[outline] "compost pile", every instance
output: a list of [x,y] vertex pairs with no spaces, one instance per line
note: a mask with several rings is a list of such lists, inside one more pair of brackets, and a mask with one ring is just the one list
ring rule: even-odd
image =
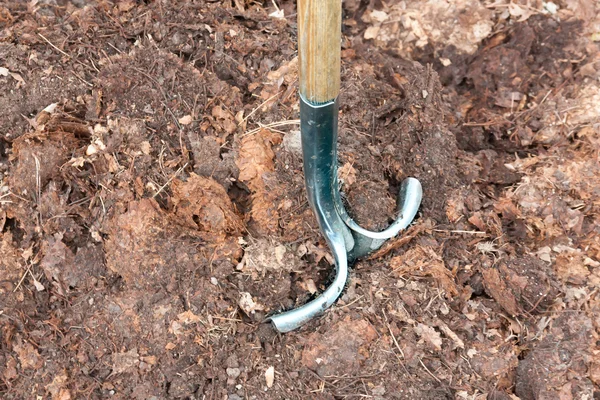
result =
[[383,229],[393,217],[399,183],[409,175],[421,179],[425,199],[415,224],[371,257],[355,263],[343,296],[329,312],[295,332],[279,335],[263,320],[271,314],[303,304],[319,293],[331,280],[332,260],[305,198],[298,118],[295,2],[289,1],[35,1],[0,1],[0,393],[3,399],[346,399],[600,399],[600,5],[593,0],[344,1],[339,157],[341,189],[354,217],[366,228]]

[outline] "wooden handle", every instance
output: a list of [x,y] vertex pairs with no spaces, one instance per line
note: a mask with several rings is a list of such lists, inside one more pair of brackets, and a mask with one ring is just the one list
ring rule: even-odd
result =
[[298,0],[297,10],[298,20],[298,42],[299,64],[300,94],[308,101],[312,103],[323,103],[333,100],[338,96],[340,89],[341,26],[341,18],[342,0]]

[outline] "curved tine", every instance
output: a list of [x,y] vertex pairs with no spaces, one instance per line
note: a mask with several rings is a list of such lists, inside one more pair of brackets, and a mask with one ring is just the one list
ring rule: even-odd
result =
[[335,302],[342,292],[348,276],[348,264],[346,248],[343,238],[336,233],[332,233],[329,237],[329,243],[335,259],[336,269],[336,277],[332,284],[320,295],[310,302],[300,307],[268,318],[279,332],[285,333],[294,330],[298,328],[313,318],[321,314]]
[[409,177],[402,182],[397,203],[399,214],[397,219],[387,228],[380,232],[375,232],[367,230],[361,227],[349,216],[344,207],[341,200],[337,199],[336,204],[340,216],[349,228],[359,234],[372,239],[388,239],[396,236],[399,232],[407,227],[412,222],[418,211],[422,197],[422,187],[419,181],[415,178]]

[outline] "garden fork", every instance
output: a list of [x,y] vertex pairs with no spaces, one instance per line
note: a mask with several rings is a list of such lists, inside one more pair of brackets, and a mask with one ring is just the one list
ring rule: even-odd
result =
[[388,239],[396,235],[410,224],[418,211],[422,196],[422,190],[419,180],[409,177],[402,183],[398,200],[398,217],[388,228],[380,232],[374,232],[361,228],[348,214],[342,202],[338,185],[337,166],[338,98],[340,88],[341,24],[341,0],[298,0],[298,48],[299,58],[301,138],[306,189],[310,206],[316,215],[321,230],[334,256],[336,271],[335,279],[325,291],[313,300],[298,308],[272,316],[269,320],[280,333],[292,331],[322,313],[336,301],[345,286],[348,276],[348,264],[380,247]]

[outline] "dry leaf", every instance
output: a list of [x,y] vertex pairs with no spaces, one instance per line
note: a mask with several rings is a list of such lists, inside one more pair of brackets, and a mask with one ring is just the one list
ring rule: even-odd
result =
[[168,351],[172,350],[176,348],[176,344],[175,344],[171,342],[170,342],[165,345],[165,349]]
[[140,148],[143,154],[148,155],[150,154],[151,150],[151,146],[149,142],[147,141],[142,141],[144,142],[140,143]]
[[426,276],[431,276],[436,280],[441,288],[445,291],[447,296],[457,296],[459,291],[454,280],[453,273],[445,267],[443,260],[434,250],[428,247],[418,246],[409,250],[403,255],[392,258],[390,265],[396,273],[403,275],[412,275],[421,277]]
[[269,14],[270,17],[273,17],[279,19],[283,19],[285,18],[284,11],[285,10],[281,9]]
[[177,179],[173,180],[171,187],[173,193],[172,200],[174,204],[174,212],[180,223],[193,229],[198,229],[214,241],[223,241],[227,235],[237,235],[243,230],[243,224],[240,218],[236,213],[232,202],[223,186],[211,178],[207,178],[191,173],[187,181],[183,182]]
[[386,12],[379,10],[372,10],[370,14],[370,18],[372,22],[377,22],[381,23],[385,21],[389,18],[389,16]]
[[439,332],[438,332],[433,328],[428,326],[421,323],[418,323],[414,329],[415,333],[427,342],[431,344],[437,351],[441,351],[442,341],[441,337]]
[[97,147],[93,144],[91,144],[87,147],[86,151],[86,155],[89,156],[90,156],[97,153],[98,151]]
[[182,117],[177,121],[181,124],[184,125],[188,125],[192,123],[193,121],[193,119],[191,115],[186,115]]
[[67,388],[68,377],[66,372],[67,371],[63,370],[54,377],[51,383],[45,386],[46,391],[51,395],[53,400],[67,400],[72,398]]
[[33,345],[27,342],[23,343],[19,342],[13,346],[13,350],[18,354],[19,360],[22,369],[31,369],[36,370],[42,367],[44,361],[38,352]]
[[368,40],[370,39],[374,39],[378,36],[380,29],[380,27],[378,26],[371,26],[365,30],[364,35],[364,39]]
[[275,371],[273,366],[271,366],[266,370],[265,374],[266,384],[268,388],[271,388],[273,386],[275,375]]
[[490,268],[482,270],[482,274],[484,281],[484,285],[488,294],[493,298],[512,316],[520,314],[520,308],[517,300],[505,281],[501,276],[497,268]]
[[187,325],[200,322],[200,318],[191,311],[189,310],[182,313],[178,314],[178,320],[182,323]]
[[263,310],[264,308],[263,306],[254,301],[251,294],[247,292],[242,292],[239,299],[238,304],[243,311],[248,315],[252,314],[258,310]]
[[353,167],[351,163],[345,163],[338,171],[339,178],[342,180],[343,184],[347,186],[347,187],[352,186],[356,181],[357,170]]
[[36,289],[36,290],[40,292],[45,290],[45,288],[43,284],[42,284],[34,278],[33,282]]
[[535,13],[534,11],[527,7],[523,7],[515,3],[511,2],[508,5],[508,10],[511,16],[514,17],[518,18],[516,22],[521,22],[526,21],[529,17]]
[[17,73],[9,72],[9,73],[13,79],[17,80],[20,84],[25,84],[25,82],[21,75]]
[[306,289],[309,293],[313,294],[317,292],[317,288],[315,283],[314,280],[310,279],[309,279],[305,281],[305,285]]
[[133,371],[139,364],[139,355],[136,348],[134,348],[129,351],[118,353],[114,353],[112,356],[113,365],[112,366],[112,374],[118,374]]
[[459,338],[457,334],[450,329],[444,322],[440,321],[437,321],[437,326],[441,329],[444,334],[454,342],[453,349],[458,348],[464,349],[465,347],[464,342]]
[[0,67],[0,75],[6,77],[8,76],[9,72],[9,70],[8,69],[4,67]]

